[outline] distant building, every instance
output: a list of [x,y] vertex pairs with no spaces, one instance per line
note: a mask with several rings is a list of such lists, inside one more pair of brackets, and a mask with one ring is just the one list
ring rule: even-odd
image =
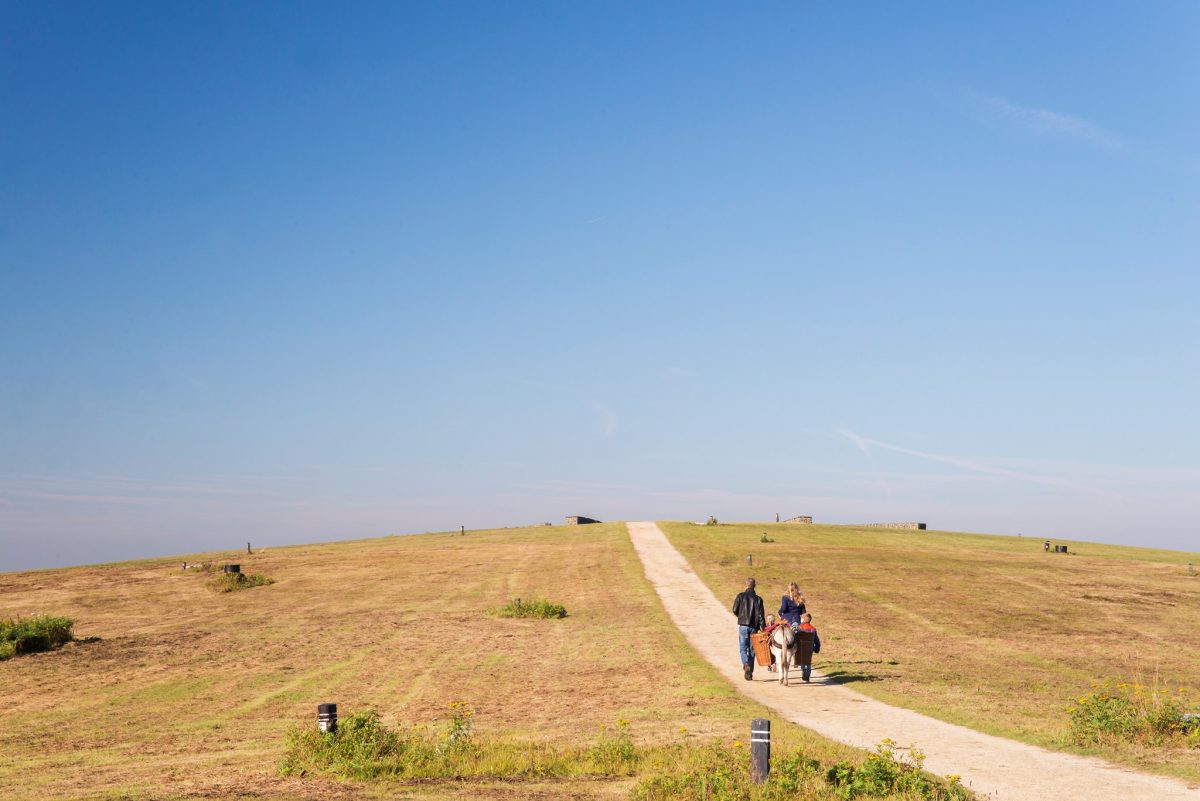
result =
[[566,519],[566,525],[575,525],[594,524],[602,521],[583,516],[568,516]]
[[873,523],[861,524],[860,527],[896,529],[919,530],[926,530],[926,524],[922,522],[887,522],[885,523]]
[[784,523],[793,524],[812,524],[813,520],[812,516],[796,516],[783,521]]

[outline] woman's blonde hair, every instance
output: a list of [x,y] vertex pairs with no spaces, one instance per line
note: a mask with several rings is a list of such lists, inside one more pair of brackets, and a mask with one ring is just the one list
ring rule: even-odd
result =
[[788,586],[788,596],[798,605],[805,605],[805,599],[796,582],[790,582]]

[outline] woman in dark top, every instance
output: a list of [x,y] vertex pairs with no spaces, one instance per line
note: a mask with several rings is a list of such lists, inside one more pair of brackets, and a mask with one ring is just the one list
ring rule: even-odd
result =
[[804,596],[795,581],[788,584],[788,592],[782,598],[779,614],[781,618],[785,620],[795,629],[801,625],[800,617],[807,611]]

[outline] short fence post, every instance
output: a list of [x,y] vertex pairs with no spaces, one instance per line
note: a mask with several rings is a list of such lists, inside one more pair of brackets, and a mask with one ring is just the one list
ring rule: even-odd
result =
[[766,781],[770,772],[770,723],[768,719],[754,718],[751,724],[751,778],[754,783],[760,784]]
[[318,704],[318,728],[321,733],[334,733],[337,729],[337,703]]
[[753,564],[752,559],[752,555],[748,554],[747,557],[747,562],[748,566]]
[[251,543],[247,541],[246,547],[246,551],[248,555],[252,555],[251,547]]

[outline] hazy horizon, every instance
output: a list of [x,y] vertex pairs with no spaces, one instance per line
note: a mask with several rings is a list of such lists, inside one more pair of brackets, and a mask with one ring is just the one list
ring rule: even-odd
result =
[[0,297],[0,571],[237,547],[533,523],[579,513],[606,519],[760,519],[807,514],[827,523],[918,520],[939,528],[1195,550],[1200,502],[1200,273],[1200,5],[1172,1],[1141,9],[1081,3],[849,8],[814,4],[392,4],[29,4],[0,2]]

